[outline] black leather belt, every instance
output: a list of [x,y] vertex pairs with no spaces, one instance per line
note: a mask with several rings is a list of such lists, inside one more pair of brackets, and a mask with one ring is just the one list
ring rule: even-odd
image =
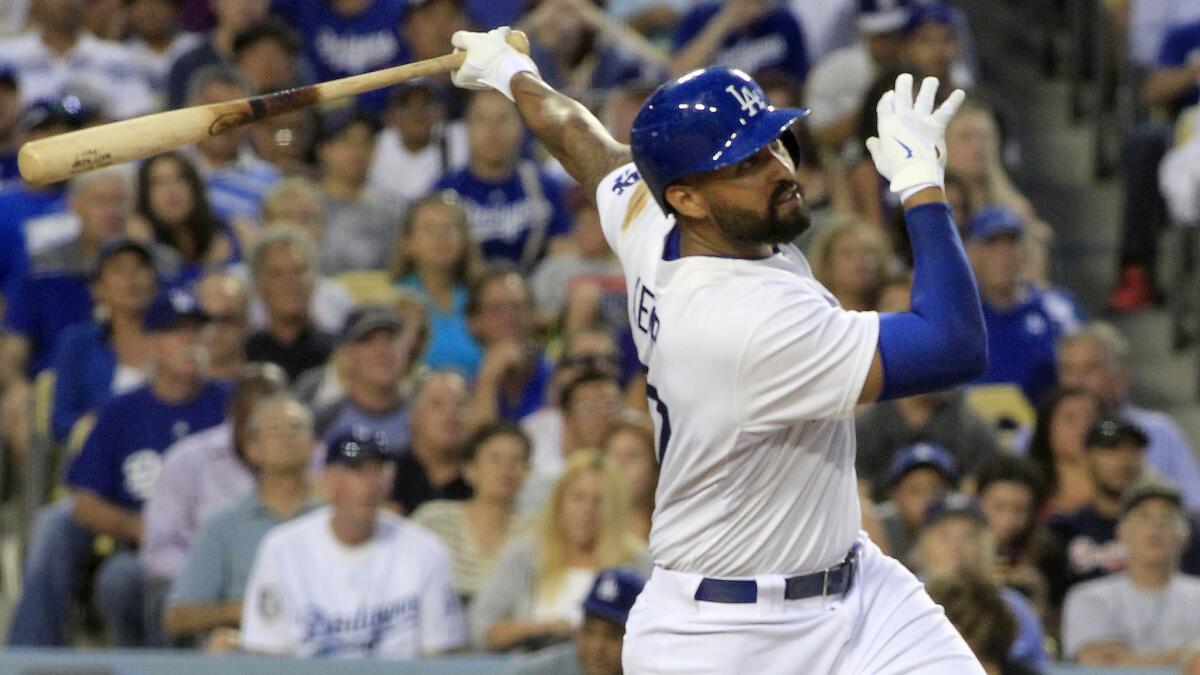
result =
[[[785,600],[796,600],[821,596],[841,595],[849,591],[853,582],[859,545],[856,543],[841,562],[823,571],[810,574],[785,578]],[[738,604],[753,603],[757,602],[757,582],[753,580],[743,580],[704,578],[698,586],[694,598],[699,601]]]

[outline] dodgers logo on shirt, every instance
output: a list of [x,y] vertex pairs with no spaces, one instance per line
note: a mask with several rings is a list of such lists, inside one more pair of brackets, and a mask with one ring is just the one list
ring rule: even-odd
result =
[[627,169],[618,176],[615,180],[611,190],[619,196],[623,194],[625,190],[634,186],[640,179],[640,173],[635,169]]
[[131,495],[140,500],[146,500],[149,496],[152,489],[157,482],[161,473],[161,455],[153,449],[142,449],[127,456],[121,466],[126,491]]

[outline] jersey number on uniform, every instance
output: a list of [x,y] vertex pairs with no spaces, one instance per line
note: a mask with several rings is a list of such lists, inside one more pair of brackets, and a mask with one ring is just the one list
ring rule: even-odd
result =
[[654,407],[660,418],[660,432],[658,438],[657,457],[660,467],[663,463],[671,434],[671,430],[669,414],[667,406],[658,395],[657,388],[647,382],[647,396],[654,403]]

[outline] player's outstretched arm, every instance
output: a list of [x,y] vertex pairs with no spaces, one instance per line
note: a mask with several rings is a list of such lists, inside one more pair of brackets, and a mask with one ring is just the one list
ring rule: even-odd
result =
[[536,65],[529,57],[507,44],[508,28],[504,27],[485,33],[461,31],[455,33],[451,41],[454,47],[468,53],[463,66],[452,75],[455,85],[470,89],[495,89],[515,102],[525,123],[552,155],[562,163],[567,172],[593,195],[599,182],[616,168],[631,161],[629,147],[614,140],[596,117],[583,105],[553,89],[540,78]]
[[879,136],[868,139],[867,146],[880,173],[890,181],[890,189],[901,196],[914,258],[914,275],[911,312],[880,315],[879,347],[860,400],[893,399],[947,388],[978,378],[987,368],[986,332],[978,290],[943,194],[946,155],[944,130],[965,96],[956,89],[936,111],[933,106],[939,81],[926,77],[914,101],[912,76],[904,73],[897,78],[895,88],[882,96],[878,104]]

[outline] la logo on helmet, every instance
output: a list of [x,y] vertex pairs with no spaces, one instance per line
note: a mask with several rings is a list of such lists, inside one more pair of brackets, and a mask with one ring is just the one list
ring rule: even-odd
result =
[[741,86],[740,91],[735,85],[731,84],[724,89],[729,93],[737,100],[742,110],[746,112],[749,117],[753,117],[763,110],[767,109],[767,103],[759,92],[755,89],[749,86]]

